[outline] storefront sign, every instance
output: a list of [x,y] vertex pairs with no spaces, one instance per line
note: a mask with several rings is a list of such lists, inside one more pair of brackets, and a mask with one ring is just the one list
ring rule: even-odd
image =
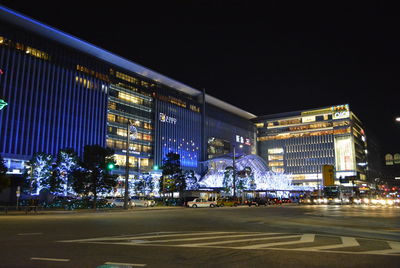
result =
[[303,123],[312,122],[316,121],[316,117],[314,116],[304,116],[306,117],[302,117],[302,121]]
[[177,123],[177,119],[169,116],[163,113],[159,113],[159,119],[161,122],[173,124],[175,125]]

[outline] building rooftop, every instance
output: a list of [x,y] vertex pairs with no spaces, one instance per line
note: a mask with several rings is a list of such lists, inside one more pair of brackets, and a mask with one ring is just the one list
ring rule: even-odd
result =
[[[336,107],[343,106],[347,105],[349,108],[348,104],[344,104],[342,105],[335,105],[316,108],[310,109],[293,111],[266,115],[257,117],[258,118],[253,118],[252,121],[257,122],[271,119],[275,119],[293,117],[302,116],[313,115],[322,114],[328,112],[333,112],[332,107]],[[350,108],[349,109],[351,112]]]
[[[59,30],[54,28],[0,5],[0,18],[10,23],[33,32],[37,34],[75,49],[109,63],[120,67],[156,81],[177,90],[192,96],[197,96],[203,93],[202,92],[189,86],[133,62],[96,46]],[[256,117],[255,115],[241,109],[228,103],[206,94],[206,102],[234,114],[246,119],[251,119]]]

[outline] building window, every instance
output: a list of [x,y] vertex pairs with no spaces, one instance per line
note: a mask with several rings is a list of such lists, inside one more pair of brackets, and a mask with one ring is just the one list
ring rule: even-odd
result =
[[395,153],[397,154],[394,154],[393,161],[394,159],[394,164],[400,164],[400,154],[399,153]]

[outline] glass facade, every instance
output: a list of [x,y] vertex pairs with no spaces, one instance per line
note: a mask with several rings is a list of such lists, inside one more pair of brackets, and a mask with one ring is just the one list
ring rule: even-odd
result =
[[261,117],[254,120],[257,130],[258,154],[267,161],[270,170],[283,173],[290,174],[297,184],[316,185],[322,178],[322,165],[334,165],[337,178],[356,175],[361,180],[365,180],[367,166],[366,155],[366,137],[361,122],[350,110],[348,105],[339,105],[331,107]]
[[[84,145],[98,144],[115,150],[115,158],[119,167],[112,171],[118,174],[124,174],[127,147],[129,151],[129,164],[131,176],[141,172],[150,172],[154,165],[161,166],[162,160],[169,151],[180,153],[182,168],[198,170],[203,153],[207,151],[207,141],[213,137],[217,141],[223,141],[223,147],[214,142],[208,156],[229,152],[234,144],[244,145],[236,147],[238,152],[247,153],[254,152],[255,140],[253,124],[247,119],[253,115],[209,96],[204,113],[201,92],[71,36],[23,16],[0,7],[0,98],[9,104],[0,111],[0,153],[5,159],[8,166],[17,173],[23,173],[24,161],[30,159],[35,152],[42,152],[56,155],[60,149],[72,148],[82,157]],[[127,145],[127,124],[134,126],[137,132]]]

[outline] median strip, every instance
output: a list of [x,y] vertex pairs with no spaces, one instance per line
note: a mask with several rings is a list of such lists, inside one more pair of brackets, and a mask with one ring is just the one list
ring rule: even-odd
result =
[[45,258],[35,257],[31,257],[30,260],[48,261],[63,262],[68,262],[71,260],[69,259],[65,259],[49,258]]
[[108,265],[116,265],[120,266],[135,267],[144,267],[148,265],[144,264],[140,264],[124,263],[110,262],[106,262],[103,264]]

